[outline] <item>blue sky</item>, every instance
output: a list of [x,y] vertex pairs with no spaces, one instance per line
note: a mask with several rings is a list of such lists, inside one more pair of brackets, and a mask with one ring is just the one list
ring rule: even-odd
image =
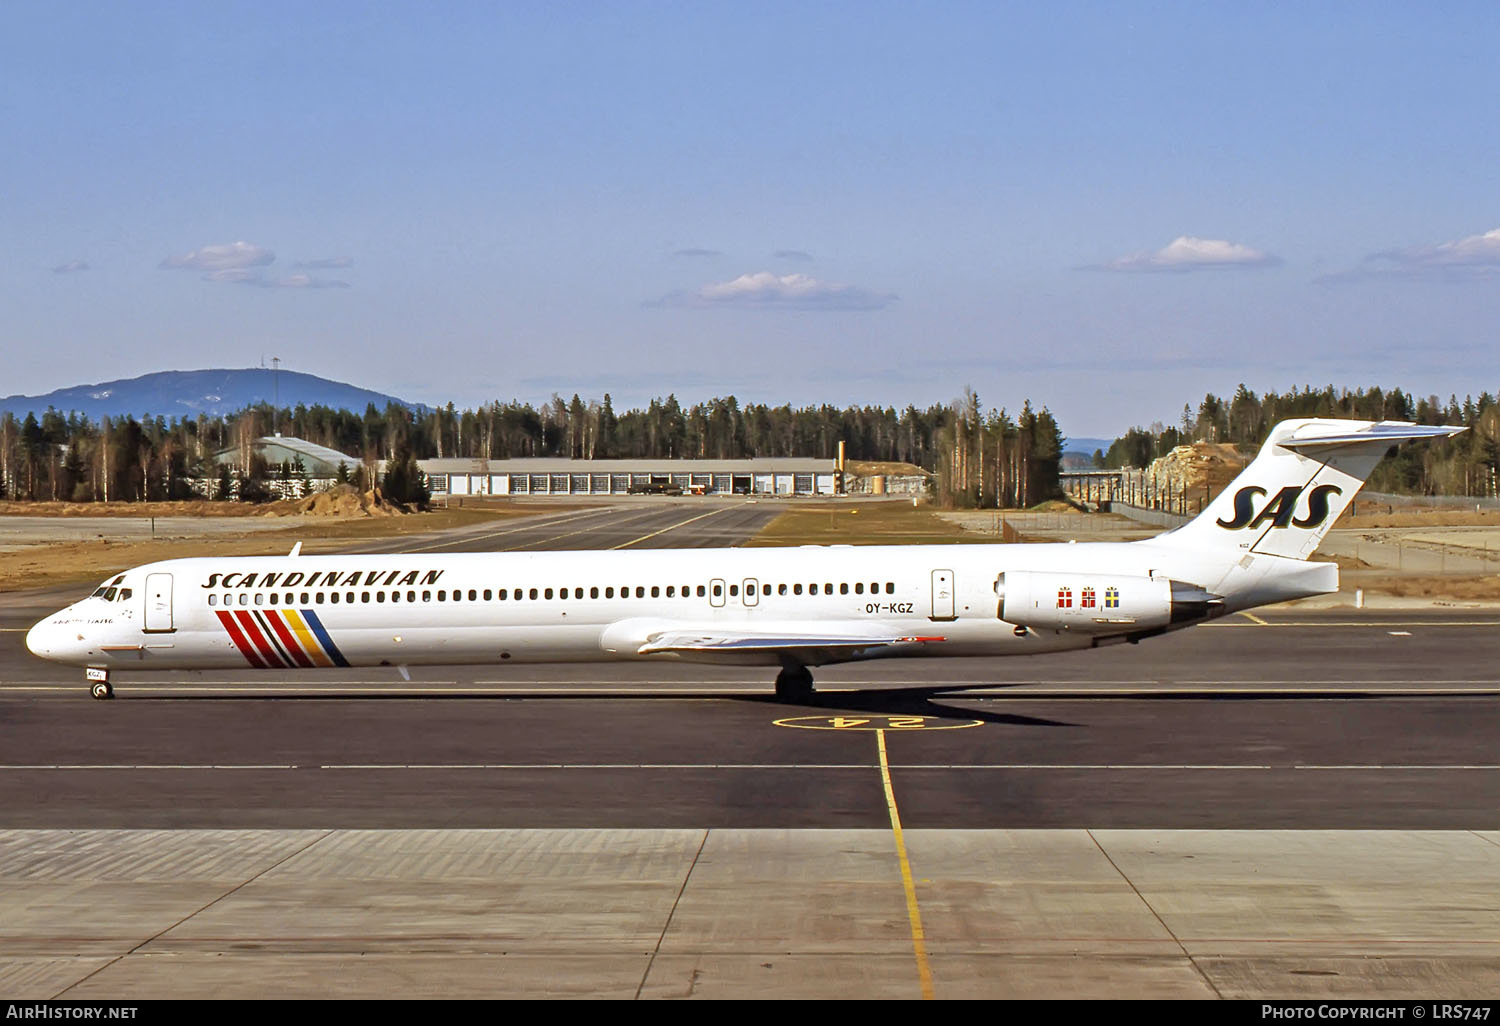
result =
[[673,392],[687,402],[732,392],[746,401],[927,404],[976,388],[985,406],[1049,405],[1069,435],[1102,436],[1177,414],[1208,391],[1384,384],[1445,396],[1500,390],[1500,134],[1496,106],[1500,4],[641,3],[569,4],[8,3],[0,4],[0,395],[168,369],[258,365],[262,359],[434,404],[611,392],[618,406]]

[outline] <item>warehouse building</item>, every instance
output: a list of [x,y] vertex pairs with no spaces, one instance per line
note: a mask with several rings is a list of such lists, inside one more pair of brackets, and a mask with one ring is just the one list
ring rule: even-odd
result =
[[433,459],[418,461],[434,496],[621,495],[655,491],[685,494],[812,495],[837,495],[839,474],[833,459],[751,459],[747,460],[633,459],[572,460],[560,458],[524,458],[503,460]]

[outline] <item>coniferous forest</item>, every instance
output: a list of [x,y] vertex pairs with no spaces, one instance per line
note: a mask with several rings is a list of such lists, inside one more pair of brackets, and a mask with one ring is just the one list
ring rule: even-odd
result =
[[[196,498],[192,482],[219,479],[212,457],[227,448],[241,449],[240,466],[250,466],[253,440],[276,431],[348,453],[355,468],[415,458],[675,458],[834,457],[842,440],[848,460],[906,462],[933,472],[936,498],[959,506],[1030,505],[1055,495],[1063,439],[1051,414],[1026,403],[1018,416],[983,407],[971,390],[960,401],[924,408],[742,405],[732,396],[684,407],[674,396],[652,400],[646,407],[617,412],[608,393],[600,401],[555,397],[543,406],[500,401],[475,409],[414,410],[393,403],[380,410],[371,405],[361,413],[315,405],[276,410],[262,404],[227,416],[87,418],[50,409],[40,416],[0,415],[0,497],[36,501],[117,502]],[[229,490],[209,487],[211,496]],[[261,494],[248,486],[240,494]]]
[[1404,444],[1378,466],[1367,484],[1372,490],[1408,494],[1492,497],[1500,493],[1500,405],[1490,393],[1442,401],[1434,395],[1421,399],[1401,390],[1309,388],[1259,396],[1242,384],[1228,401],[1210,393],[1195,408],[1185,404],[1178,424],[1133,428],[1114,442],[1107,452],[1094,454],[1099,467],[1142,467],[1179,445],[1195,442],[1230,443],[1247,453],[1256,450],[1279,420],[1308,417],[1412,421],[1420,424],[1463,426],[1469,430],[1448,440]]
[[[28,501],[125,502],[199,497],[190,483],[220,477],[211,457],[224,449],[240,448],[249,466],[251,443],[275,430],[348,453],[355,468],[414,458],[675,458],[834,457],[842,440],[848,460],[911,463],[932,473],[934,497],[948,506],[996,508],[1027,507],[1055,496],[1065,440],[1052,413],[1026,402],[1018,414],[983,406],[977,394],[967,388],[960,400],[924,408],[742,405],[732,396],[684,406],[673,396],[617,412],[608,393],[599,401],[556,397],[540,407],[514,401],[461,410],[453,407],[418,411],[396,404],[355,412],[315,405],[274,410],[264,403],[227,416],[87,418],[50,409],[40,416],[0,415],[0,497]],[[1132,428],[1093,458],[1097,467],[1143,467],[1178,445],[1201,441],[1233,444],[1248,453],[1257,448],[1276,421],[1299,417],[1405,420],[1470,428],[1451,440],[1402,446],[1371,478],[1370,488],[1397,493],[1494,496],[1500,486],[1500,405],[1489,393],[1463,399],[1418,398],[1399,389],[1304,389],[1258,395],[1243,385],[1227,400],[1210,393],[1195,407],[1186,403],[1176,424]]]

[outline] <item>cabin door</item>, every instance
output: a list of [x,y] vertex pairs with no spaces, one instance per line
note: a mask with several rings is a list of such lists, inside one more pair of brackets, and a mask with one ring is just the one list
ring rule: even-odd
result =
[[172,603],[172,575],[168,573],[153,573],[146,576],[144,623],[144,632],[170,632],[174,630]]
[[743,587],[743,595],[742,600],[744,605],[748,607],[755,607],[758,603],[758,583],[757,579],[744,579],[742,583]]
[[954,573],[950,570],[934,570],[931,575],[931,611],[930,618],[935,621],[950,621],[956,619],[954,585]]

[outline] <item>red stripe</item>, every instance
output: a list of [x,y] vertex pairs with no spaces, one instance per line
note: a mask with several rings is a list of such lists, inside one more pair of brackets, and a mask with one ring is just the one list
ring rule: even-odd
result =
[[252,618],[247,610],[237,610],[236,614],[239,621],[246,634],[260,652],[268,668],[278,668],[285,665],[284,661],[277,655]]
[[266,669],[265,665],[252,649],[236,624],[232,615],[227,611],[217,611],[217,615],[234,643],[253,667]]
[[311,667],[315,664],[303,651],[288,628],[284,624],[276,610],[272,609],[264,611],[267,620],[275,630],[283,645],[296,661],[303,667]]

